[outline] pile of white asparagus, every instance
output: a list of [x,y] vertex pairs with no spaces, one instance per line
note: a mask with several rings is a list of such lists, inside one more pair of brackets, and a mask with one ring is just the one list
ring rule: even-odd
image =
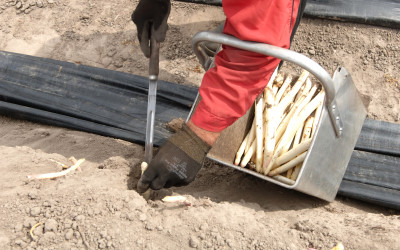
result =
[[322,109],[325,94],[319,83],[311,83],[309,72],[304,70],[296,80],[288,73],[285,77],[283,73],[274,74],[261,96],[255,102],[255,109],[254,120],[249,131],[237,152],[234,164],[243,167],[248,167],[253,170],[272,177],[284,183],[293,185],[299,174],[301,167],[311,143],[312,138],[315,133]]

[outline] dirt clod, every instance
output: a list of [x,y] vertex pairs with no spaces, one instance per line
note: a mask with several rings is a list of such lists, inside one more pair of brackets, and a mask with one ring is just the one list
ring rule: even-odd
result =
[[192,236],[191,235],[189,242],[190,247],[195,248],[197,248],[199,246],[200,242],[197,238],[198,237]]
[[41,212],[41,208],[39,207],[34,207],[30,209],[30,215],[34,217],[35,217],[39,216]]
[[52,232],[57,232],[57,228],[58,224],[56,220],[54,219],[48,219],[44,224],[44,231],[47,232],[54,231]]
[[73,230],[69,228],[69,229],[66,230],[65,234],[65,238],[66,240],[70,240],[72,239],[74,235],[74,231]]
[[173,132],[176,132],[180,130],[180,128],[181,130],[183,126],[185,122],[186,121],[182,118],[176,118],[178,119],[174,119],[170,121],[170,122],[166,124],[166,128]]

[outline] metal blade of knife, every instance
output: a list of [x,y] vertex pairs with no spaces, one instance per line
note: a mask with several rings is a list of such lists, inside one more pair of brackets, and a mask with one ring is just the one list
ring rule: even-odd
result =
[[152,37],[150,41],[150,49],[149,72],[149,80],[148,95],[147,118],[146,128],[145,151],[145,160],[148,164],[151,162],[153,155],[153,147],[154,129],[155,117],[156,105],[157,85],[159,70],[159,52],[160,44]]

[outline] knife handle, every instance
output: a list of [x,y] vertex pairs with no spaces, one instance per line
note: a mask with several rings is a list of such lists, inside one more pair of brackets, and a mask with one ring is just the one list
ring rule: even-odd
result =
[[[151,35],[150,44],[150,51],[149,70],[149,75],[153,75],[158,76],[159,72],[159,53],[160,43],[155,40],[154,36]],[[154,33],[153,30],[154,29],[152,25],[152,32],[150,33]]]

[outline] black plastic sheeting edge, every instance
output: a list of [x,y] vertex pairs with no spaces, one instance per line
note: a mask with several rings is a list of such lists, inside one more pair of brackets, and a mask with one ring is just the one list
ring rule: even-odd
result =
[[355,150],[354,150],[351,156],[351,158],[345,173],[344,179],[346,180],[368,184],[393,189],[400,191],[400,158],[391,156]]
[[[400,2],[397,0],[353,0],[349,1],[343,0],[307,0],[304,16],[329,19],[335,20],[346,21],[368,24],[393,28],[400,28]],[[178,1],[222,6],[222,0],[178,0]]]
[[[0,114],[23,119],[117,138],[144,145],[147,101],[147,78],[132,75],[121,72],[108,70],[54,60],[6,52],[0,52]],[[349,163],[341,186],[338,194],[396,209],[400,209],[400,172],[399,143],[400,125],[391,123],[366,119],[356,146]],[[197,88],[160,81],[156,108],[155,145],[158,146],[173,133],[165,129],[165,124],[174,118],[186,118],[197,93]],[[113,108],[112,113],[107,109]]]
[[400,209],[400,158],[386,155],[354,150],[344,176],[341,184],[339,188],[338,195],[342,195],[348,197],[396,209]]
[[396,209],[400,210],[400,204],[399,199],[400,195],[400,191],[367,184],[343,180],[341,183],[338,194],[344,196],[383,206],[390,208]]
[[120,139],[140,144],[144,144],[143,134],[131,131],[125,130],[80,119],[72,117],[37,109],[6,102],[0,101],[0,112],[1,114],[20,119],[25,120],[56,126],[77,130],[101,135]]
[[400,157],[400,125],[383,121],[379,121],[368,119],[366,119],[363,125],[361,133],[358,139],[356,144],[355,149],[370,152]]
[[[31,120],[44,122],[47,120],[51,122],[55,119],[61,122],[60,115],[65,117],[64,123],[70,128],[80,129],[84,127],[96,133],[125,139],[137,143],[143,143],[145,139],[145,134],[147,111],[147,95],[148,79],[140,76],[60,61],[0,51],[0,99],[3,103],[0,108],[0,113],[9,114],[13,108],[16,114],[24,113],[27,120],[31,115]],[[186,118],[197,92],[198,88],[179,85],[163,81],[158,81],[157,103],[154,140],[154,146],[160,146],[164,139],[172,134],[165,126],[172,118]],[[25,112],[21,107],[29,107],[31,111]],[[4,103],[14,104],[12,107]],[[133,135],[127,136],[128,131]],[[110,134],[110,127],[114,131]]]

